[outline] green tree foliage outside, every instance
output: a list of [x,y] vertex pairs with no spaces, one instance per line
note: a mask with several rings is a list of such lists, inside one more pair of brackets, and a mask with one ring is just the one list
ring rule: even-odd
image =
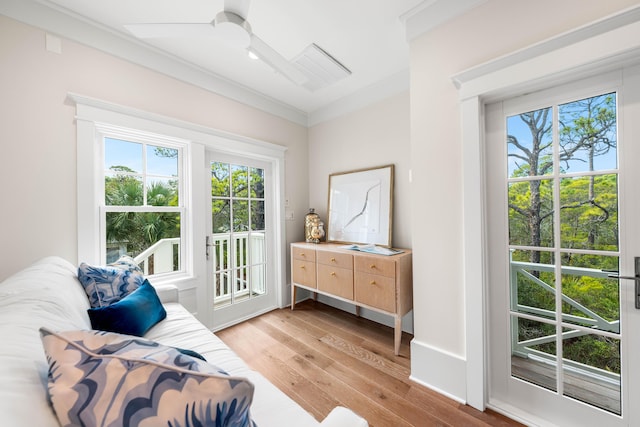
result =
[[[180,237],[180,214],[175,212],[135,212],[124,209],[119,212],[107,212],[106,217],[106,234],[107,244],[125,246],[127,255],[135,256],[162,239]],[[176,180],[160,180],[148,182],[146,193],[146,204],[143,183],[140,177],[128,168],[121,166],[111,168],[112,174],[105,177],[105,205],[110,206],[178,206],[178,189]],[[173,266],[178,265],[176,259]]]
[[[121,207],[121,209],[111,209],[106,214],[106,235],[107,245],[118,249],[107,262],[114,261],[123,251],[130,256],[136,256],[160,240],[180,237],[181,219],[179,212],[150,212],[153,208],[141,212],[130,207],[166,207],[179,205],[178,180],[169,176],[155,176],[145,175],[126,166],[114,165],[105,173],[105,205],[111,207]],[[215,162],[211,166],[211,180],[212,196],[211,209],[213,229],[213,234],[242,233],[263,234],[265,229],[265,205],[264,170],[258,168]],[[215,250],[216,266],[225,271],[231,265],[229,255],[230,245],[222,243],[222,251]],[[177,149],[147,145],[154,158],[177,159]],[[234,264],[238,266],[245,266],[250,262],[247,258],[250,251],[246,245],[251,244],[249,239],[241,242],[245,247],[236,247],[237,254]],[[113,148],[138,144],[124,141],[117,141]],[[178,269],[178,252],[174,256],[174,270]],[[243,268],[237,271],[246,279],[247,268]],[[136,147],[135,153],[142,155],[143,150]],[[151,273],[154,267],[149,265]],[[153,258],[148,263],[153,264]]]
[[[232,164],[221,162],[212,162],[211,167],[211,209],[213,233],[225,236],[232,233],[239,233],[242,237],[235,239],[235,255],[232,261],[230,255],[231,245],[223,240],[214,252],[215,278],[216,297],[226,297],[231,293],[230,286],[234,286],[235,291],[239,292],[247,289],[248,283],[248,270],[245,266],[252,264],[264,263],[263,259],[249,260],[253,244],[264,244],[263,238],[254,241],[253,236],[263,237],[265,229],[265,208],[264,169]],[[265,280],[254,275],[254,283]],[[235,272],[229,273],[231,266],[235,266]]]
[[[550,250],[512,250],[512,261],[554,265],[553,250],[556,245],[554,234],[554,216],[559,210],[561,259],[562,266],[617,271],[618,257],[571,252],[577,250],[618,251],[618,193],[616,173],[598,173],[599,170],[615,169],[616,165],[605,165],[601,159],[615,158],[616,142],[616,125],[615,94],[607,94],[559,106],[557,139],[557,165],[553,159],[553,114],[550,108],[525,113],[512,117],[508,123],[508,140],[511,178],[526,178],[510,182],[508,189],[509,217],[509,239],[511,245],[546,248]],[[610,322],[620,320],[619,290],[616,279],[562,274],[562,293]],[[620,352],[618,340],[595,335],[587,335],[563,341],[563,357],[616,373],[620,373]],[[532,268],[529,272],[531,276],[518,275],[518,304],[551,311],[555,310],[555,295],[535,282],[539,279],[555,288],[553,272],[537,271]],[[555,334],[555,327],[539,322],[519,319],[519,341]],[[559,206],[554,205],[553,182],[554,165],[563,176],[559,183]],[[555,343],[538,345],[534,348],[549,354],[556,354]],[[562,303],[563,314],[586,316],[568,304]],[[588,325],[577,320],[577,324]]]
[[212,208],[213,233],[229,233],[232,226],[234,232],[259,231],[265,228],[264,207],[264,169],[232,165],[225,163],[214,162],[211,166]]

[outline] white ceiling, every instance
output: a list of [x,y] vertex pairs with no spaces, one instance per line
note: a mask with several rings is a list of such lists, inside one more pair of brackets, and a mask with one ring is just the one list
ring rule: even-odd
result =
[[[292,82],[261,61],[250,59],[245,50],[228,46],[214,37],[137,39],[125,28],[124,24],[145,23],[208,23],[225,7],[223,0],[1,0],[0,12],[76,40],[98,47],[124,57],[253,105],[305,124],[322,121],[322,117],[311,118],[314,114],[327,115],[328,110],[355,95],[371,100],[373,91],[398,92],[409,87],[409,50],[406,20],[427,9],[430,15],[425,18],[431,26],[478,3],[483,0],[352,0],[251,0],[247,19],[254,33],[289,61],[314,42],[353,73],[339,82],[313,92]],[[460,10],[451,12],[453,2]],[[87,28],[94,30],[100,34],[89,34]],[[107,43],[105,34],[112,38]]]

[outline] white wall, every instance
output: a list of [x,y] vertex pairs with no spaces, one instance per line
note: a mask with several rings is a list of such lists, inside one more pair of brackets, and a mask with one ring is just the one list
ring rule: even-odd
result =
[[[309,129],[309,160],[308,164],[309,186],[309,207],[314,208],[321,218],[327,224],[328,200],[328,176],[333,173],[386,165],[394,163],[394,196],[392,242],[395,247],[411,248],[409,163],[410,165],[409,128],[409,92],[405,92],[373,104],[360,110],[314,126]],[[393,326],[393,318],[362,309],[362,316],[385,324],[389,326]],[[321,301],[348,311],[355,312],[354,306],[328,298],[320,297]],[[403,330],[413,332],[412,311],[403,318]]]
[[309,207],[313,207],[326,223],[328,207],[328,176],[333,173],[372,167],[394,164],[394,196],[392,241],[395,247],[411,248],[411,237],[409,203],[409,93],[403,93],[373,104],[363,109],[309,128],[309,162],[308,166],[309,184]]
[[411,44],[411,165],[413,176],[411,204],[414,259],[414,343],[412,347],[412,376],[417,380],[461,400],[466,401],[465,368],[466,352],[465,306],[481,302],[464,300],[463,241],[463,210],[465,199],[462,189],[462,153],[458,93],[451,80],[453,75],[474,66],[562,33],[638,3],[634,1],[564,0],[541,0],[534,2],[506,0],[490,0],[466,14],[416,38]]
[[[257,139],[286,146],[285,188],[296,210],[302,212],[308,206],[307,143],[307,128],[242,104],[68,40],[62,40],[62,55],[45,50],[45,32],[0,15],[0,180],[2,187],[2,208],[0,212],[0,280],[43,256],[60,255],[75,264],[77,260],[76,199],[76,126],[74,120],[75,106],[66,101],[67,93],[71,92]],[[296,221],[285,223],[288,241],[302,239],[302,223],[299,217]]]

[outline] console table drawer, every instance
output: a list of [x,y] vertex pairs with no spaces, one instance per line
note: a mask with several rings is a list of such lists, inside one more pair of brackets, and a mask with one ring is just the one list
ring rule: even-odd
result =
[[292,246],[291,250],[292,256],[295,259],[303,260],[315,263],[316,259],[316,250],[308,248],[296,246]]
[[356,271],[361,272],[385,276],[391,278],[396,278],[396,260],[384,258],[379,256],[375,257],[369,256],[359,256],[361,255],[355,257],[354,265]]
[[390,313],[396,313],[396,296],[395,279],[388,277],[366,273],[358,272],[355,276],[355,300],[360,303],[386,311]]
[[341,253],[318,250],[317,253],[317,261],[318,263],[332,266],[336,267],[349,269],[353,269],[353,256],[350,254]]
[[306,261],[298,259],[292,259],[292,282],[305,286],[316,288],[316,266],[315,262]]
[[353,269],[348,269],[335,267],[322,264],[318,264],[318,290],[341,297],[346,299],[353,300],[354,293],[353,284]]

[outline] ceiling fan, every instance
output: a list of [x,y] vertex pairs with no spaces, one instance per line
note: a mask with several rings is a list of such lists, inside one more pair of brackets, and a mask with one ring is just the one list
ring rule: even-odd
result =
[[247,18],[251,0],[224,0],[224,10],[219,12],[211,22],[203,23],[147,23],[125,24],[125,28],[135,36],[140,39],[175,37],[216,37],[231,46],[245,49],[256,56],[276,71],[300,86],[308,81],[308,77],[304,74],[293,64],[253,33]]

